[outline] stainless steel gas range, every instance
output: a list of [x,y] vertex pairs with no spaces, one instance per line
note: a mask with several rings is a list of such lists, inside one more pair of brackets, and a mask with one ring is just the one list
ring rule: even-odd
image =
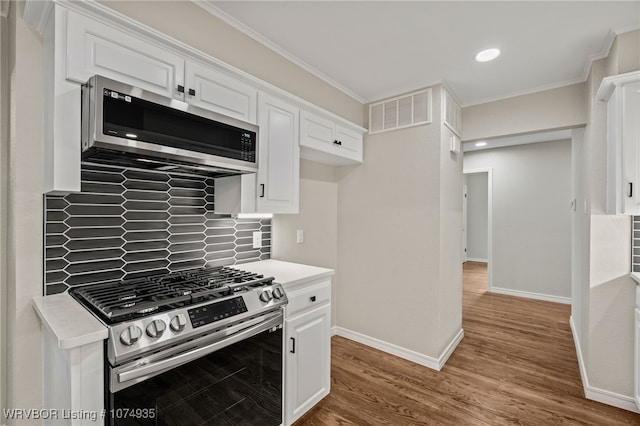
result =
[[229,267],[196,269],[72,289],[70,294],[99,318],[109,328],[109,337],[105,344],[105,371],[107,423],[120,425],[161,424],[165,425],[212,424],[282,425],[283,341],[283,310],[288,301],[283,288],[270,278]]

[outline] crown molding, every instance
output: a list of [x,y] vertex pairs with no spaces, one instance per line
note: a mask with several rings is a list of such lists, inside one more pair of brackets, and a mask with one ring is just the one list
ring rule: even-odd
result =
[[366,103],[364,98],[349,89],[318,70],[293,54],[286,50],[228,14],[216,6],[210,0],[190,0],[195,4],[239,31],[243,33],[301,68],[311,74],[362,104]]
[[40,34],[43,34],[49,15],[53,9],[54,1],[52,0],[27,0],[24,2],[23,19],[28,26]]

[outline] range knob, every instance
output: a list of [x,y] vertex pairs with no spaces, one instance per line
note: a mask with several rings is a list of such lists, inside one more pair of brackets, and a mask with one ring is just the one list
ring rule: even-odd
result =
[[120,335],[120,342],[126,346],[130,346],[137,342],[142,336],[142,331],[140,327],[133,325],[123,330]]
[[266,290],[262,292],[259,297],[261,301],[265,302],[266,303],[272,300],[272,294],[270,290]]
[[283,291],[280,287],[277,287],[273,289],[273,297],[276,299],[280,299],[284,296],[284,292]]
[[153,321],[147,325],[146,329],[146,333],[149,337],[153,338],[157,338],[161,337],[166,329],[166,325],[164,321],[160,320],[155,320]]
[[176,333],[181,331],[185,328],[186,324],[186,318],[184,314],[178,314],[171,319],[170,324],[171,329]]

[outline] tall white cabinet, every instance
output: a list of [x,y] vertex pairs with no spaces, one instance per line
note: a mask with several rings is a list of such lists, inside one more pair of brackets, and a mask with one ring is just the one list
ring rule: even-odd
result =
[[257,176],[257,184],[257,212],[282,213],[298,213],[299,191],[299,109],[277,98],[261,92],[259,98],[259,115],[258,124],[260,128],[259,142],[259,170]]

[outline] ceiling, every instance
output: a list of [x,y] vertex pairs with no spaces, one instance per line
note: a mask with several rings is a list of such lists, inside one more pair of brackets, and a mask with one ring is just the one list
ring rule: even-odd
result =
[[[591,61],[607,56],[615,33],[621,33],[640,27],[640,1],[566,1],[503,1],[493,2],[471,1],[221,1],[208,0],[200,3],[203,7],[363,103],[379,100],[442,82],[446,83],[464,107],[471,105],[584,81]],[[477,63],[473,59],[477,51],[496,46],[503,54],[493,62]]]

